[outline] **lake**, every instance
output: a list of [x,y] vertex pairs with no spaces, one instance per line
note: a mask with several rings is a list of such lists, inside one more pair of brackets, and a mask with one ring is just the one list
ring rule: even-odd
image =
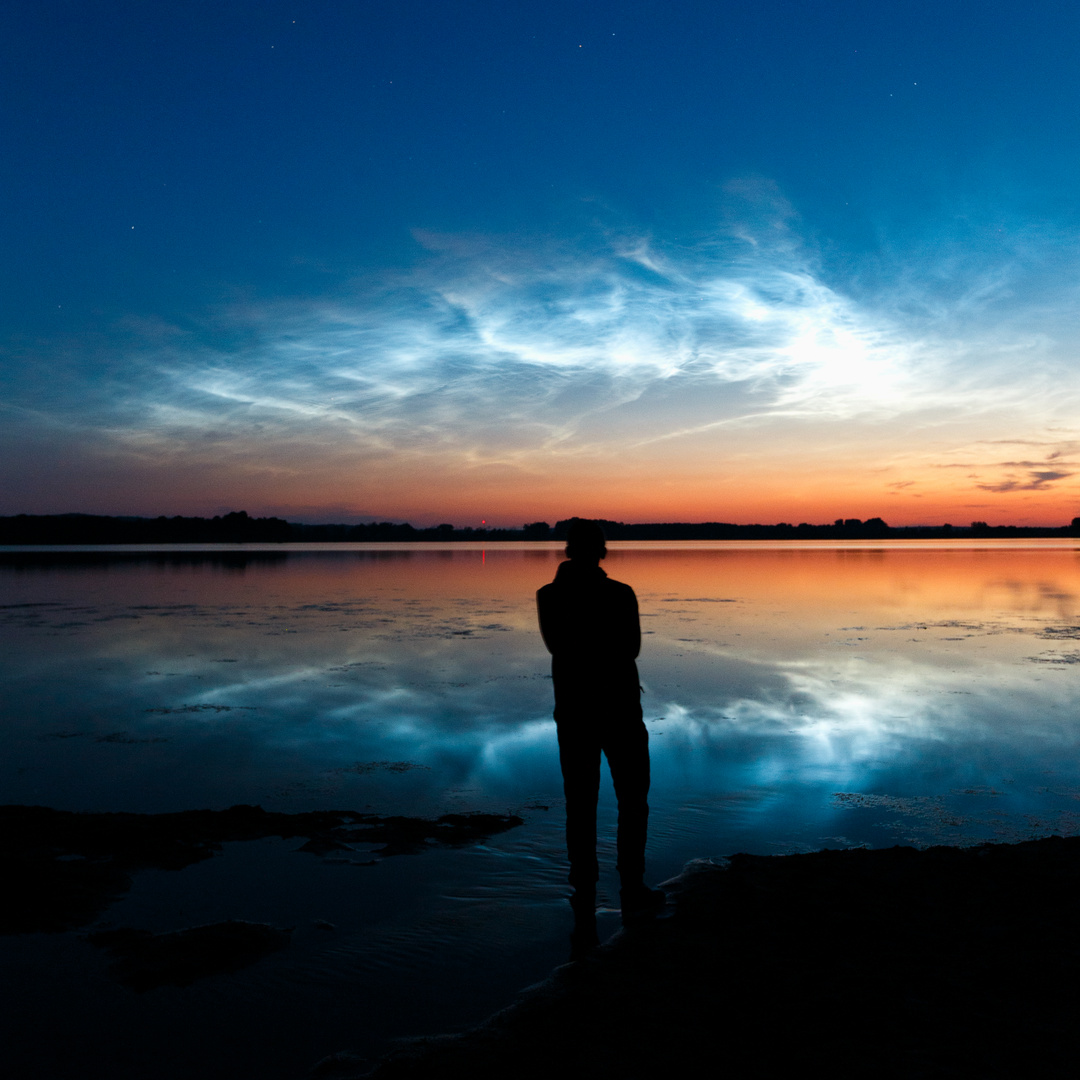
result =
[[[90,929],[129,926],[158,932],[235,918],[292,928],[290,947],[236,973],[138,993],[118,983],[82,931],[0,937],[7,981],[4,1041],[19,1076],[84,1076],[88,1060],[113,1077],[301,1077],[318,1059],[343,1048],[377,1056],[393,1038],[476,1022],[568,958],[570,922],[562,841],[563,815],[547,656],[536,628],[534,591],[555,575],[560,544],[291,545],[171,550],[0,551],[4,755],[0,761],[0,803],[147,814],[254,803],[272,811],[351,810],[380,815],[517,814],[525,823],[479,843],[387,857],[317,857],[280,838],[226,843],[222,854],[177,871],[145,870]],[[779,854],[827,847],[962,844],[1080,832],[1080,545],[1074,540],[840,543],[612,543],[604,569],[637,590],[644,634],[640,666],[653,767],[647,877],[655,883],[676,874],[689,859],[743,851]],[[601,937],[618,927],[613,798],[606,775],[601,795]]]

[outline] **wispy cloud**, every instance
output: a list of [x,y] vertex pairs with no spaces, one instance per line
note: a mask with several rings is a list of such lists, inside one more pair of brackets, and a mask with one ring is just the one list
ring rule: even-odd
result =
[[984,490],[1001,493],[1003,492],[1028,490],[1035,491],[1044,490],[1057,481],[1071,477],[1075,473],[1050,470],[1033,470],[1028,472],[1026,480],[1020,479],[1010,479],[990,484],[979,483],[976,486]]
[[[583,456],[662,453],[666,469],[677,468],[682,441],[722,435],[729,453],[749,453],[798,431],[802,458],[832,453],[858,429],[870,445],[909,426],[909,444],[867,454],[865,468],[930,464],[917,450],[956,461],[995,434],[1046,447],[1046,460],[971,466],[971,486],[993,492],[1042,491],[1071,478],[1070,437],[1045,438],[1049,425],[1067,426],[1080,389],[1054,325],[1032,328],[1031,299],[1007,303],[1001,280],[1014,271],[985,269],[967,291],[931,303],[935,274],[922,273],[923,304],[919,305],[914,271],[899,279],[894,293],[843,290],[789,232],[793,214],[777,211],[770,244],[748,227],[691,247],[659,243],[641,235],[608,236],[588,247],[418,233],[427,254],[412,270],[364,280],[337,296],[229,306],[183,325],[129,319],[113,333],[48,358],[66,375],[43,393],[39,376],[15,379],[6,404],[29,426],[64,424],[75,442],[81,430],[134,457],[251,462],[286,473],[396,461],[536,469]],[[881,489],[914,496],[914,478],[881,476]]]
[[[1077,450],[1075,443],[1070,440],[1047,452],[1042,460],[965,460],[956,462],[936,463],[934,469],[962,470],[977,489],[997,493],[1048,490],[1060,481],[1076,476],[1077,463],[1066,458]],[[989,440],[982,445],[1048,446],[1045,442],[1030,440]]]
[[[710,396],[724,420],[723,391],[739,387],[738,416],[819,413],[840,418],[871,409],[897,410],[914,391],[908,380],[919,343],[904,338],[901,328],[860,309],[798,265],[762,258],[738,261],[709,252],[656,250],[644,240],[618,242],[601,251],[536,251],[458,239],[450,251],[428,239],[437,249],[430,262],[407,275],[352,297],[232,308],[192,333],[155,326],[129,354],[132,392],[145,423],[178,433],[185,427],[215,426],[225,419],[242,427],[335,424],[350,426],[355,437],[400,446],[433,436],[471,441],[473,431],[492,441],[491,421],[504,432],[493,444],[517,443],[512,427],[522,421],[532,429],[528,443],[580,433],[587,419],[637,399],[658,384],[674,379]],[[661,424],[651,435],[677,434],[679,424]]]

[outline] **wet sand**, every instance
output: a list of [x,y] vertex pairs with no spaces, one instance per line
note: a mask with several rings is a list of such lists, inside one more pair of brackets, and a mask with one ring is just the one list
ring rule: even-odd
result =
[[696,862],[665,886],[670,898],[667,917],[624,930],[581,960],[564,966],[485,1023],[465,1033],[410,1041],[375,1065],[343,1053],[321,1063],[312,1074],[320,1080],[451,1076],[536,1078],[568,1073],[601,1077],[646,1077],[714,1072],[739,1077],[793,1076],[813,1070],[841,1076],[976,1077],[1071,1074],[1075,1070],[1080,942],[1080,838],[1052,838],[1011,845],[828,851],[777,857],[736,855],[722,863]]

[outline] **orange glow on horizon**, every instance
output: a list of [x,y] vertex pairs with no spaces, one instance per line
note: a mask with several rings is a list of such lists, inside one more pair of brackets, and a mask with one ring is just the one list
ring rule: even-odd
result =
[[1080,486],[1069,478],[1051,485],[974,479],[963,470],[920,460],[906,464],[860,446],[834,447],[826,456],[812,446],[793,445],[753,456],[714,446],[710,452],[675,458],[632,450],[620,457],[606,452],[583,456],[530,455],[515,463],[489,462],[468,466],[432,453],[407,462],[391,457],[366,465],[359,483],[354,464],[346,455],[326,465],[285,469],[279,461],[262,459],[258,463],[212,460],[167,467],[144,462],[122,479],[103,470],[91,483],[65,490],[54,486],[12,512],[211,516],[231,510],[308,522],[405,520],[419,527],[480,522],[482,526],[520,528],[523,524],[579,516],[634,523],[693,522],[828,524],[839,518],[881,518],[892,526],[986,523],[993,525],[1061,526],[1080,515]]

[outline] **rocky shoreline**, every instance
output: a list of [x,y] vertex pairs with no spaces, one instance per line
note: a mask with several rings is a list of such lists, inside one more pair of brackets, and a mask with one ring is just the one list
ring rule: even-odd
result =
[[374,1065],[344,1053],[322,1061],[311,1075],[318,1080],[415,1078],[442,1076],[546,1078],[566,1072],[597,1077],[653,1077],[708,1069],[738,1077],[786,1077],[812,1071],[892,1077],[980,1077],[1071,1074],[1074,1069],[1080,949],[1080,838],[1051,838],[1010,845],[827,851],[777,857],[737,855],[726,861],[692,863],[665,887],[670,899],[668,916],[621,932],[582,959],[564,966],[483,1024],[462,1034],[411,1040]]

